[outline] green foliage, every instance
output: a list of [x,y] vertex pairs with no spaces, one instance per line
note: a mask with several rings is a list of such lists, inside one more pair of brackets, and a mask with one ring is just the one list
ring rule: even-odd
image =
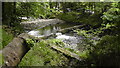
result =
[[87,13],[75,12],[68,12],[66,13],[62,13],[58,15],[58,18],[67,22],[74,23],[78,23],[92,25],[93,26],[100,25],[102,21],[102,19],[101,19],[99,14],[88,15]]
[[61,45],[62,41],[59,39],[51,39],[50,42],[54,44],[59,44],[60,43]]
[[107,35],[103,37],[102,38],[99,42],[94,48],[90,54],[90,57],[92,60],[91,64],[92,63],[96,64],[94,65],[105,66],[119,66],[120,63],[119,60],[120,62],[119,57],[120,53],[119,55],[120,49],[120,45],[119,47],[120,43],[119,40],[120,42],[120,36],[111,36]]
[[[92,41],[93,41],[92,38],[95,37],[98,39],[99,39],[97,35],[99,35],[99,33],[103,32],[99,30],[98,29],[94,30],[93,29],[87,30],[76,29],[76,30],[73,31],[75,32],[79,35],[84,37],[89,40]],[[92,40],[90,40],[90,39],[91,39]],[[94,42],[92,42],[92,43],[93,43]]]
[[47,41],[50,43],[48,44],[55,45],[62,47],[64,46],[64,43],[59,39],[51,39]]
[[35,45],[35,41],[34,41],[31,39],[26,39],[26,41],[28,45],[29,48],[33,47]]
[[67,13],[63,13],[59,14],[58,18],[59,18],[67,22],[77,22],[76,17],[77,17],[75,12],[69,12]]
[[1,52],[0,55],[0,65],[1,67],[4,63],[4,58]]
[[[110,36],[106,35],[108,36],[104,36],[98,44],[97,43],[98,47],[96,48],[100,48],[98,52],[98,54],[104,54],[113,52],[115,53],[119,52],[119,48],[120,48],[119,44],[120,42],[119,43],[120,39],[117,35],[117,37],[115,36]],[[116,52],[114,52],[114,51],[115,51]]]
[[[77,51],[79,52],[75,51],[76,55],[77,53],[81,58],[88,59],[89,57],[90,51],[94,49],[93,48],[97,45],[95,44],[98,44],[100,38],[97,36],[97,35],[102,32],[98,29],[96,29],[92,30],[94,29],[86,30],[76,29],[78,30],[74,30],[74,32],[78,32],[76,33],[84,38],[80,40],[83,42],[79,45],[82,46],[84,48],[83,51]],[[95,39],[94,40],[94,38],[95,38]]]
[[14,25],[14,27],[11,27],[11,29],[13,32],[14,36],[16,36],[24,32],[23,26],[21,25],[19,24],[21,23],[15,22]]
[[81,51],[69,48],[65,48],[65,50],[67,50],[78,55],[81,59],[87,59],[88,57],[89,51],[87,50],[82,50],[84,51],[80,50]]
[[88,50],[84,50],[84,51],[77,53],[80,57],[80,58],[85,59],[87,59],[89,56],[89,51]]
[[0,48],[1,50],[3,46],[2,45],[2,26],[0,26]]
[[113,26],[114,26],[116,25],[109,23],[111,24],[108,23],[106,24],[100,24],[105,27],[102,28],[105,29],[109,29]]
[[65,50],[67,50],[71,52],[72,53],[73,53],[77,54],[80,58],[85,59],[87,58],[87,53],[88,55],[87,51],[83,51],[83,52],[73,49],[69,48],[64,48],[65,43],[58,39],[50,39],[49,41],[48,39],[49,45],[55,45],[61,47]]
[[[90,59],[91,66],[94,65],[105,66],[105,65],[109,66],[113,65],[117,66],[120,65],[119,55],[120,49],[119,43],[120,39],[119,31],[120,21],[120,2],[108,2],[106,3],[102,2],[98,3],[90,2],[80,2],[72,3],[68,2],[62,3],[50,3],[46,2],[42,3],[36,2],[16,2],[12,3],[3,3],[3,22],[8,25],[13,27],[14,34],[18,34],[21,33],[22,29],[21,27],[18,27],[21,20],[17,19],[20,17],[24,17],[43,18],[56,18],[54,17],[58,16],[58,18],[63,20],[67,22],[76,23],[80,23],[94,26],[96,27],[96,25],[100,25],[102,26],[98,28],[92,28],[92,27],[88,30],[84,30],[80,29],[76,30],[73,31],[78,33],[77,34],[85,38],[83,40],[83,43],[79,45],[82,45],[86,49],[82,51],[83,52],[73,50],[73,49],[66,48],[66,50],[68,50],[79,55],[80,56],[86,59],[87,57],[89,61]],[[52,66],[58,66],[66,65],[64,62],[68,61],[66,57],[50,48],[48,45],[56,45],[62,47],[64,47],[64,43],[60,40],[56,39],[54,39],[47,41],[35,42],[34,40],[30,39],[26,39],[27,43],[31,50],[27,53],[20,63],[19,65],[22,66],[41,66],[45,65]],[[3,39],[2,40],[2,45],[3,47],[1,49],[4,47],[12,40],[13,36],[9,31],[10,30],[6,31],[6,29],[3,29],[3,32],[1,29],[0,31],[2,34]],[[104,33],[102,36],[101,40],[95,40],[92,38],[97,37],[95,38],[99,39],[98,36],[104,32],[105,34],[107,29],[112,30],[115,32],[115,35],[111,35],[111,36],[108,35],[104,36]],[[84,10],[89,10],[96,12],[93,14],[85,13]],[[75,10],[78,9],[80,9],[78,8],[85,9],[79,12]],[[69,8],[73,11],[70,12],[67,12],[67,8]],[[104,15],[101,17],[102,13]],[[63,11],[63,13],[59,12],[62,11]],[[114,27],[114,30],[111,28]],[[116,33],[115,31],[116,29]]]
[[[98,28],[93,30],[87,30],[89,31],[83,30],[73,30],[76,32],[81,36],[85,37],[86,39],[83,41],[87,41],[85,43],[87,50],[84,50],[81,54],[79,51],[79,53],[75,52],[79,55],[80,53],[80,56],[81,56],[88,59],[91,65],[92,67],[92,65],[103,66],[114,66],[112,65],[117,66],[120,64],[119,60],[120,62],[119,58],[120,46],[119,47],[120,41],[119,43],[120,39],[120,35],[119,34],[115,36],[110,36],[108,35],[104,36],[99,40],[95,40],[91,39],[92,37],[99,34],[99,30],[101,33],[101,30],[106,29],[110,29],[111,25],[107,24],[108,25],[104,25],[106,26],[102,28]],[[89,36],[90,34],[90,38]]]
[[4,30],[3,28],[2,31],[2,48],[1,49],[5,47],[7,45],[9,45],[7,44],[11,42],[13,38],[13,34]]
[[19,25],[21,24],[15,24],[14,23],[15,27],[10,27],[7,25],[2,25],[2,28],[0,29],[2,38],[1,41],[2,43],[2,47],[0,49],[4,48],[7,44],[11,42],[14,37],[15,36],[16,36],[23,32],[24,31],[23,28]]
[[117,25],[115,26],[119,26],[120,25],[119,21],[120,23],[120,18],[119,20],[120,16],[120,5],[119,7],[120,3],[116,2],[117,3],[112,3],[112,8],[111,8],[106,12],[102,13],[104,14],[102,18],[105,24],[106,23],[110,23],[111,25],[111,23]]
[[67,50],[71,52],[75,52],[75,50],[70,48],[64,48]]
[[78,29],[73,31],[76,32],[77,32],[78,35],[89,37],[87,33],[89,31]]
[[54,8],[50,8],[50,4],[46,2],[42,3],[38,2],[18,2],[17,5],[17,13],[18,13],[20,17],[27,17],[40,18],[54,18],[55,16],[56,13],[57,15],[57,10],[56,12]]
[[52,50],[46,41],[42,41],[34,44],[36,44],[36,45],[32,47],[34,48],[31,48],[31,49],[24,57],[18,66],[58,66],[67,65],[63,62],[67,62],[67,58],[61,54],[56,52],[57,51]]
[[[87,24],[94,26],[99,25],[102,23],[102,19],[100,18],[103,12],[107,11],[111,6],[111,3],[107,2],[109,3],[105,2],[106,3],[99,2],[101,3],[97,2],[99,3],[91,2],[82,2],[84,3],[80,2],[73,3],[69,2],[71,3],[67,2],[69,3],[63,3],[62,5],[64,9],[62,10],[66,13],[62,13],[58,15],[58,18],[63,20],[67,22],[76,22],[80,23]],[[88,13],[86,12],[85,11],[85,10],[92,11],[94,11],[94,14],[89,14],[89,11]],[[70,8],[72,10],[69,12],[65,11],[68,9],[66,8]],[[77,11],[78,8],[79,11]]]

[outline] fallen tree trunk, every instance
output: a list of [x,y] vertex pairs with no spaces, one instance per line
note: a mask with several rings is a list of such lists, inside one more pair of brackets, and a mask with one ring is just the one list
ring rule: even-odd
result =
[[21,22],[21,24],[24,28],[24,29],[28,30],[32,30],[38,28],[42,27],[40,28],[42,28],[49,25],[57,24],[64,23],[64,21],[57,19],[38,19],[40,20],[30,21]]
[[52,48],[65,54],[66,55],[67,55],[76,59],[80,61],[81,61],[81,58],[76,54],[64,49],[64,48],[59,47],[54,45],[50,45]]
[[86,25],[82,24],[84,25],[79,25],[67,28],[59,30],[58,32],[65,33],[71,30],[84,27]]
[[12,40],[2,51],[2,53],[4,58],[3,62],[4,61],[3,67],[4,66],[15,66],[19,63],[22,58],[27,52],[29,49],[27,46],[27,44],[25,40],[27,38],[31,38],[33,37],[27,34],[23,34],[25,33],[21,34],[17,37]]

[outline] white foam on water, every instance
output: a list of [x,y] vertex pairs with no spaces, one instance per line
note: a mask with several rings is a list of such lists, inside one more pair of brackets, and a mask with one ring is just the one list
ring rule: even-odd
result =
[[57,36],[56,39],[67,39],[65,40],[70,39],[75,39],[77,37],[72,36],[62,35],[62,33],[56,33]]
[[39,31],[33,30],[29,32],[28,33],[28,34],[36,37],[43,37],[45,35],[40,35]]
[[79,41],[80,40],[76,37],[72,36],[62,35],[62,33],[56,33],[57,36],[56,39],[61,39],[65,44],[65,48],[77,49],[75,48],[77,48],[77,44]]

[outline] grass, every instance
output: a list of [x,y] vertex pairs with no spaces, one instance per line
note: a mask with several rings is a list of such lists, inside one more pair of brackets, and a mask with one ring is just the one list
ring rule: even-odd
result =
[[2,26],[0,26],[0,49],[2,49]]
[[2,48],[3,48],[13,39],[13,35],[12,34],[8,34],[3,28],[2,33],[2,38],[3,36],[2,43]]
[[[51,45],[55,45],[61,47],[65,50],[69,51],[76,54],[82,59],[87,59],[88,57],[88,52],[90,52],[86,49],[83,50],[85,51],[80,50],[76,50],[69,48],[64,48],[65,45],[64,42],[63,42],[59,39],[51,39],[47,41],[49,42],[48,43]],[[85,46],[81,45],[81,46],[85,48]]]
[[2,66],[4,62],[3,59],[2,53],[0,53],[0,66]]
[[2,32],[2,47],[0,49],[3,49],[7,44],[11,42],[13,38],[13,34],[11,33],[6,32],[5,29],[1,29],[0,32],[1,34]]
[[50,48],[47,43],[45,41],[41,41],[41,42],[36,43],[31,49],[24,57],[18,66],[64,66],[67,64],[65,62],[69,61],[68,60],[62,53],[58,53],[58,52],[52,49],[51,50],[51,46]]
[[78,53],[73,50],[72,51],[69,49],[64,48],[64,43],[60,40],[56,39],[42,40],[39,41],[41,42],[36,42],[31,39],[28,43],[31,43],[27,45],[32,45],[34,46],[29,48],[31,48],[28,52],[22,59],[20,63],[19,62],[18,66],[67,66],[71,65],[75,66],[78,65],[82,65],[80,64],[82,63],[77,60],[73,58],[72,58],[68,55],[63,54],[63,53],[52,48],[51,47],[50,45],[55,45],[63,48],[66,50],[68,50],[74,53],[75,53],[82,58],[86,59],[87,57],[87,53],[86,51],[82,52],[80,52]]

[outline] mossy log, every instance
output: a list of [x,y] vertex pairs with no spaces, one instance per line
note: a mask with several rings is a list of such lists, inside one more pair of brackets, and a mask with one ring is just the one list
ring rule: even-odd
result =
[[81,61],[80,55],[79,57],[77,54],[76,54],[64,49],[65,48],[58,47],[60,46],[50,45],[52,48],[65,54],[66,55],[67,55],[76,59],[80,61]]
[[21,34],[17,37],[12,40],[2,51],[2,53],[4,58],[4,62],[3,66],[15,66],[19,63],[22,58],[27,52],[29,49],[27,46],[25,39],[28,38],[33,38],[33,37],[27,34],[23,34],[25,33]]

